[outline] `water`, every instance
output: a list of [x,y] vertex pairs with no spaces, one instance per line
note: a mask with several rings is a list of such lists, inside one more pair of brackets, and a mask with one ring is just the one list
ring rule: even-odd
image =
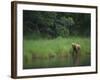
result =
[[67,57],[54,57],[43,59],[39,58],[31,59],[31,57],[29,61],[26,61],[24,60],[23,68],[25,69],[29,69],[40,68],[49,68],[62,67],[68,67],[81,66],[89,66],[91,62],[90,61],[90,56],[85,55],[84,57],[83,55],[78,58],[78,57],[75,59],[73,59],[73,57],[71,55]]

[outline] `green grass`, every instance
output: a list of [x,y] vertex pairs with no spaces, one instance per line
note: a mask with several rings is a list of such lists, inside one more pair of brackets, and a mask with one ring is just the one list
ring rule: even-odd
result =
[[55,39],[48,39],[50,40],[46,39],[32,40],[31,39],[27,40],[29,39],[24,39],[23,46],[24,50],[23,48],[24,54],[23,52],[24,56],[24,64],[28,64],[31,60],[32,62],[32,55],[33,57],[35,56],[37,58],[43,58],[41,59],[49,58],[51,56],[56,57],[61,56],[59,57],[64,56],[68,56],[70,54],[72,46],[72,43],[76,43],[80,44],[81,48],[81,55],[85,58],[87,57],[85,56],[90,56],[90,45],[91,47],[90,42],[90,38],[82,37],[75,37],[63,38],[59,37]]

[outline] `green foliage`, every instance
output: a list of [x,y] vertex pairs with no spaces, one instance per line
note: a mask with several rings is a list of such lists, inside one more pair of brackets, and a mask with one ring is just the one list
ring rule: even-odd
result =
[[58,36],[67,37],[69,36],[69,30],[67,28],[60,25],[58,25],[57,28],[57,34]]
[[47,38],[45,37],[50,38],[55,38],[59,36],[65,37],[77,35],[77,36],[81,35],[82,36],[90,36],[90,22],[91,24],[90,18],[91,20],[90,16],[91,18],[90,14],[82,13],[74,13],[60,12],[56,12],[40,11],[30,11],[24,10],[23,13],[23,32],[24,36],[28,35],[30,36],[32,34],[37,35],[42,37],[40,38],[44,37]]
[[[50,40],[46,39],[42,40],[44,39],[34,40],[28,40],[24,39],[24,51],[23,49],[24,53],[24,57],[23,59],[24,63],[24,67],[26,65],[32,65],[36,62],[32,61],[33,57],[32,56],[34,56],[34,58],[39,59],[40,61],[44,59],[45,60],[46,58],[46,60],[55,58],[59,57],[59,59],[62,58],[64,59],[64,57],[69,60],[68,63],[65,64],[68,64],[70,67],[71,63],[69,59],[69,57],[72,61],[72,58],[70,58],[71,53],[70,51],[72,47],[72,43],[76,43],[80,44],[81,48],[81,63],[79,64],[84,65],[88,62],[85,60],[89,59],[90,53],[91,53],[90,50],[90,38],[80,37],[70,37],[66,39],[67,38],[57,37],[56,39],[52,39]],[[40,64],[39,62],[38,67],[42,65]],[[49,65],[49,62],[47,62],[47,65]],[[57,65],[59,64],[53,63]],[[36,65],[32,66],[33,67]],[[50,57],[54,57],[52,58]]]

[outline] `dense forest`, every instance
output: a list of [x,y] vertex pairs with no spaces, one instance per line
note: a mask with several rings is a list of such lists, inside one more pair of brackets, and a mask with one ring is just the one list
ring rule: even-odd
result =
[[91,18],[90,19],[91,15],[86,13],[75,13],[59,12],[54,12],[38,11],[33,11],[23,10],[23,27],[24,25],[23,32],[24,36],[28,36],[28,38],[29,38],[31,34],[31,38],[35,39],[36,38],[55,38],[59,36],[62,37],[77,36],[88,36],[89,38],[90,34],[90,26],[91,20],[90,22]]

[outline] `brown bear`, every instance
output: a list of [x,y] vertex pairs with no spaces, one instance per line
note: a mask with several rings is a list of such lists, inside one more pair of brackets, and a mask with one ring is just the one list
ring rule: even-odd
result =
[[80,52],[80,45],[76,43],[72,43],[72,47],[73,51],[75,54],[79,54]]
[[73,63],[75,66],[79,65],[80,61],[80,53],[81,55],[80,51],[81,47],[80,44],[74,43],[72,43],[72,55]]

